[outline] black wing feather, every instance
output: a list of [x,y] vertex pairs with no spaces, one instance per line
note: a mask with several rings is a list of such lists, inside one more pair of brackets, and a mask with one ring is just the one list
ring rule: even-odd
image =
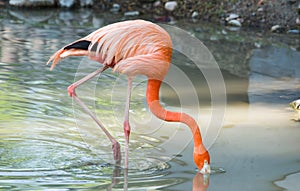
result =
[[82,41],[78,41],[72,44],[65,47],[64,50],[73,49],[89,50],[88,49],[88,48],[91,43],[91,41],[83,40]]

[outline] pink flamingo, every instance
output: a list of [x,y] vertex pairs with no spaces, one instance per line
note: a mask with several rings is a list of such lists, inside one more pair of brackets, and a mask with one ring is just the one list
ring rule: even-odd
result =
[[99,120],[85,105],[76,94],[75,89],[83,83],[101,73],[108,68],[112,68],[112,70],[128,76],[128,93],[126,101],[124,125],[125,143],[125,160],[124,165],[126,170],[128,167],[128,148],[130,132],[129,116],[129,112],[132,82],[132,78],[136,75],[145,75],[148,79],[147,90],[146,95],[148,106],[153,114],[164,121],[175,122],[181,122],[185,124],[191,129],[194,140],[194,162],[202,173],[210,173],[210,158],[208,152],[203,144],[199,128],[195,120],[189,114],[168,111],[163,108],[159,101],[159,90],[162,82],[169,68],[172,54],[172,44],[170,36],[164,29],[157,25],[147,21],[139,20],[132,20],[112,24],[99,29],[80,39],[65,46],[52,55],[47,64],[53,62],[50,70],[53,69],[59,60],[71,56],[87,56],[92,60],[100,62],[104,66],[74,83],[68,87],[68,93],[92,118],[104,132],[112,144],[112,148],[115,162],[119,163],[121,159],[120,149],[120,145],[116,139],[112,136]]

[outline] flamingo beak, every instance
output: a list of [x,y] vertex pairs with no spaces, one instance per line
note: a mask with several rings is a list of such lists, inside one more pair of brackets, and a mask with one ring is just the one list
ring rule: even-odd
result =
[[210,174],[211,173],[211,169],[209,164],[208,161],[205,160],[204,163],[203,167],[200,171],[200,173],[205,174]]

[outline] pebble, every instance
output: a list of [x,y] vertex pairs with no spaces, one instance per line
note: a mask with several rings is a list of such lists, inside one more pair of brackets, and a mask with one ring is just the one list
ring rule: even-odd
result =
[[259,42],[255,42],[254,45],[256,48],[261,48],[261,43]]
[[193,18],[195,18],[199,16],[199,13],[196,11],[194,11],[191,16]]
[[157,7],[161,5],[161,2],[158,0],[159,1],[155,1],[153,4],[154,7]]
[[138,16],[139,15],[139,11],[128,11],[130,12],[126,12],[125,11],[124,16]]
[[177,6],[177,2],[175,1],[168,1],[170,2],[166,2],[164,7],[166,7],[164,8],[168,11],[174,11]]
[[234,13],[231,13],[228,17],[227,16],[225,20],[227,21],[227,22],[231,20],[233,20],[239,18],[239,15]]
[[289,29],[287,33],[292,34],[300,34],[300,30],[296,29],[291,29],[290,31]]
[[120,10],[120,5],[116,3],[115,2],[110,10],[110,12],[116,13],[117,12]]
[[264,11],[263,7],[261,7],[256,10],[259,12],[263,12]]
[[284,29],[285,28],[279,25],[275,25],[271,27],[271,32],[283,32]]
[[223,29],[221,32],[222,34],[227,35],[228,34],[226,30]]
[[211,36],[210,39],[211,41],[215,41],[219,40],[217,36],[215,35]]
[[230,20],[228,23],[228,25],[240,27],[242,26],[240,21],[238,20],[233,19],[235,20]]

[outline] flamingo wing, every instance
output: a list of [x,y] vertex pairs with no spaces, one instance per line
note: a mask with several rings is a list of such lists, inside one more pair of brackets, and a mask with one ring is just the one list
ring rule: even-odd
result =
[[[52,55],[47,64],[52,61],[52,70],[59,60],[71,56],[87,56],[91,59],[113,68],[116,71],[129,75],[143,74],[149,76],[153,76],[154,71],[162,70],[158,74],[162,73],[165,74],[168,70],[172,52],[172,46],[171,39],[167,32],[159,26],[147,21],[139,20],[128,21],[120,22],[105,26],[78,40],[62,48]],[[155,64],[153,70],[150,66]],[[147,75],[147,73],[151,73],[151,75]]]

